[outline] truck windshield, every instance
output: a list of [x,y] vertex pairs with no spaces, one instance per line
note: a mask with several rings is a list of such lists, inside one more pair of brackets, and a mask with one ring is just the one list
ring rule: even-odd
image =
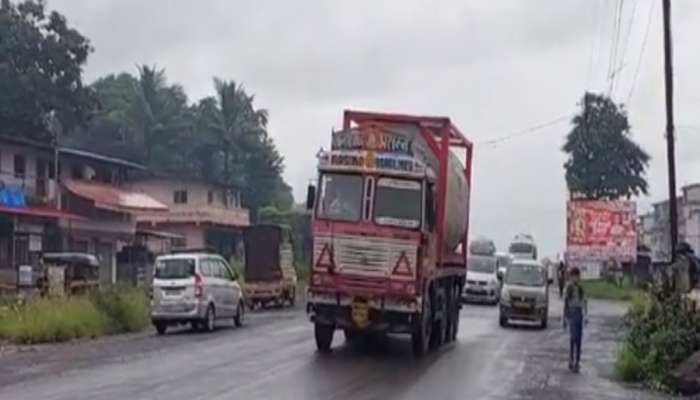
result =
[[422,197],[421,183],[416,181],[400,179],[380,178],[377,183],[374,217],[376,223],[383,225],[390,225],[411,228],[419,228],[421,219]]
[[321,188],[319,202],[318,217],[343,221],[359,221],[361,216],[361,208],[363,185],[363,178],[359,175],[337,174],[323,174],[321,182]]
[[534,245],[526,243],[512,243],[509,248],[510,253],[515,254],[534,254],[536,250]]
[[534,265],[511,264],[506,272],[505,283],[510,285],[527,286],[539,287],[545,285],[545,272],[544,268]]
[[160,279],[182,279],[194,276],[195,272],[195,260],[191,258],[183,258],[181,259],[169,259],[157,261],[155,271],[155,278]]

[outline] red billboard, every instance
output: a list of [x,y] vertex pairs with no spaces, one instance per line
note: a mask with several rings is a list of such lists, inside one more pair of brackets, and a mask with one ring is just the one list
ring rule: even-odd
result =
[[637,240],[636,223],[636,203],[629,201],[570,201],[567,205],[567,258],[572,260],[603,261],[615,260],[620,261],[634,261],[636,257]]

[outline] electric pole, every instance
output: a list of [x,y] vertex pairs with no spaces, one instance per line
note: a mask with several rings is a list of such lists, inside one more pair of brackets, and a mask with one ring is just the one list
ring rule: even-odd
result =
[[675,261],[678,238],[678,219],[676,193],[676,178],[675,165],[674,142],[673,90],[672,53],[671,20],[671,9],[670,0],[663,0],[664,53],[665,79],[666,117],[667,118],[666,131],[668,172],[670,222],[671,262]]

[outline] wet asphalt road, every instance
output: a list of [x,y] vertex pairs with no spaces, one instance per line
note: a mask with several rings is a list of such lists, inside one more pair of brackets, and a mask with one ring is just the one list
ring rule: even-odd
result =
[[587,327],[581,375],[573,375],[566,370],[567,344],[561,325],[560,302],[556,298],[550,306],[550,328],[544,331],[524,328],[501,329],[497,324],[497,307],[468,305],[463,308],[458,342],[445,347],[423,359],[413,359],[408,338],[391,338],[384,343],[353,346],[345,345],[342,333],[336,332],[333,354],[316,354],[311,325],[301,309],[268,311],[249,315],[245,327],[223,326],[212,335],[183,330],[160,338],[152,333],[114,337],[86,343],[40,347],[33,350],[0,355],[0,400],[147,399],[189,400],[200,399],[461,399],[661,399],[661,395],[623,387],[610,380],[615,337],[620,334],[622,305],[592,302],[590,323]]

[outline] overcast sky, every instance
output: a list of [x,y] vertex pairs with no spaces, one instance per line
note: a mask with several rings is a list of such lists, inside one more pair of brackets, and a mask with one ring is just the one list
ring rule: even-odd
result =
[[[86,68],[87,82],[107,73],[136,72],[136,64],[155,64],[166,68],[169,80],[184,85],[192,102],[213,92],[212,76],[239,81],[256,96],[256,106],[270,110],[270,131],[286,160],[285,176],[298,200],[303,198],[307,183],[315,176],[315,154],[321,146],[329,147],[331,127],[340,127],[343,108],[448,115],[476,143],[471,234],[491,236],[502,249],[517,232],[533,233],[544,255],[555,255],[565,246],[565,213],[566,191],[560,148],[569,129],[568,120],[521,134],[513,134],[577,112],[577,102],[586,90],[607,92],[618,0],[485,1],[481,0],[441,2],[415,1],[237,1],[49,0],[49,7],[60,11],[91,41],[95,49]],[[648,174],[651,187],[650,197],[638,200],[642,211],[652,202],[666,198],[661,1],[623,1],[613,94],[615,101],[627,103],[634,137],[653,157]],[[695,42],[700,34],[700,1],[673,1],[678,173],[679,184],[700,181],[700,115],[693,112],[700,104],[700,53]],[[640,57],[650,14],[651,21],[645,53]],[[503,137],[510,138],[495,144],[488,142]]]

